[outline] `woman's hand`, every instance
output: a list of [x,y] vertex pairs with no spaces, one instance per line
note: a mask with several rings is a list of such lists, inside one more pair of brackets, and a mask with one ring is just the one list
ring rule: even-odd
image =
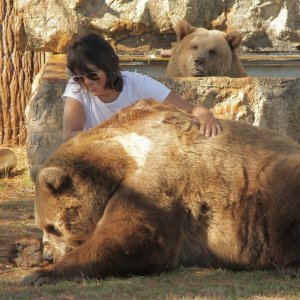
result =
[[222,130],[219,120],[215,118],[210,110],[202,106],[195,106],[192,104],[182,99],[173,92],[171,91],[165,100],[165,102],[166,102],[186,111],[187,112],[191,114],[195,117],[196,121],[200,128],[200,133],[206,136],[206,137],[215,136],[223,131]]
[[214,117],[212,112],[206,108],[202,106],[201,107],[195,106],[192,110],[192,115],[199,121],[200,125],[200,133],[206,136],[206,137],[215,136],[223,131],[218,120]]

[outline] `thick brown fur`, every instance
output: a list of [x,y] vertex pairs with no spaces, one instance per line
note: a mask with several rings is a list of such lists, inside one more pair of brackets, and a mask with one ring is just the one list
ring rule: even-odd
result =
[[149,100],[144,100],[120,112],[110,120],[91,130],[82,133],[59,147],[38,173],[35,184],[36,188],[35,211],[37,224],[44,232],[45,257],[54,258],[55,264],[30,274],[24,279],[24,283],[38,285],[63,279],[71,279],[77,276],[102,278],[108,275],[124,276],[134,274],[147,274],[170,270],[179,266],[224,267],[235,269],[269,269],[276,265],[285,269],[292,268],[295,275],[299,274],[300,258],[300,146],[289,138],[269,130],[238,122],[220,120],[224,133],[208,138],[200,135],[199,129],[188,114],[169,105]]
[[208,30],[204,28],[196,28],[192,26],[186,21],[182,20],[177,23],[175,29],[177,41],[171,52],[172,53],[167,68],[166,75],[172,77],[188,77],[220,76],[237,77],[246,77],[247,75],[244,68],[241,63],[237,53],[237,47],[240,45],[242,38],[241,34],[237,31],[225,33],[218,30]]

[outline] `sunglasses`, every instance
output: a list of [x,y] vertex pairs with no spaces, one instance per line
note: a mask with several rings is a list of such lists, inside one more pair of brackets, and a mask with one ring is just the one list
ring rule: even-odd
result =
[[84,78],[86,78],[93,81],[97,81],[101,78],[99,74],[101,72],[99,71],[97,72],[92,72],[85,74],[81,75],[77,75],[71,76],[71,80],[72,79],[76,82],[80,84],[84,83]]

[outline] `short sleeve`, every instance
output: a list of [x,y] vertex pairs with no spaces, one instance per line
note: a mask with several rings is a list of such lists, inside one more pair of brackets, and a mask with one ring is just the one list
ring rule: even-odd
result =
[[62,97],[62,98],[64,101],[66,97],[70,97],[74,99],[79,101],[80,103],[84,105],[84,100],[83,96],[82,89],[78,84],[71,79],[70,78],[65,89],[64,93]]

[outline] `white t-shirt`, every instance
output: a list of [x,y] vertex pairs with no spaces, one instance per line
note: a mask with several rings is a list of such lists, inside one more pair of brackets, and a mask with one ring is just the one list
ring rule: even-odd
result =
[[145,75],[139,73],[126,71],[121,71],[124,82],[123,88],[117,99],[112,102],[108,103],[103,102],[99,97],[95,96],[88,91],[82,88],[71,79],[69,80],[62,98],[70,97],[79,101],[83,105],[85,112],[85,117],[84,130],[94,127],[105,120],[111,118],[116,113],[122,109],[139,100],[147,98],[151,98],[160,102],[164,101],[170,92],[170,89],[165,86],[161,83]]

